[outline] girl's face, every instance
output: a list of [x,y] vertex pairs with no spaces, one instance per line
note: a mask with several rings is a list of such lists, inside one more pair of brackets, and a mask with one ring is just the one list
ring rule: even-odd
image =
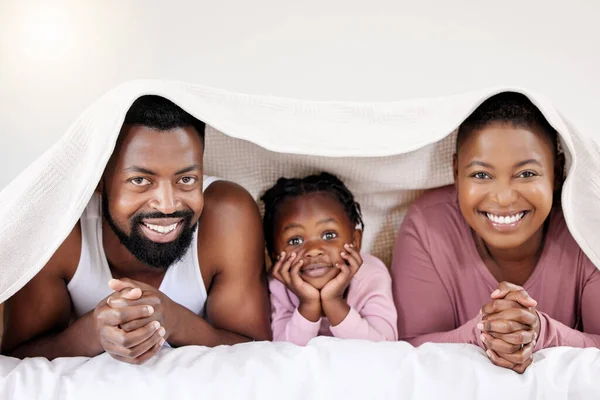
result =
[[332,195],[322,192],[317,192],[303,195],[288,199],[281,204],[275,219],[274,240],[274,249],[277,255],[284,251],[288,254],[295,252],[298,256],[297,260],[304,259],[300,274],[303,279],[319,290],[339,273],[339,269],[335,267],[336,263],[346,263],[340,254],[343,250],[344,244],[353,244],[356,249],[360,250],[362,232],[355,229],[343,207]]
[[516,127],[509,123],[495,122],[469,134],[454,157],[454,172],[460,209],[466,221],[488,246],[498,249],[513,249],[525,244],[543,225],[552,208],[555,179],[555,153],[551,140],[542,132],[535,128]]

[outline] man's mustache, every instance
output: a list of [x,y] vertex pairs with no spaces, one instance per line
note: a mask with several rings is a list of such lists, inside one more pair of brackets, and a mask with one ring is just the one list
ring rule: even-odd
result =
[[193,212],[190,210],[180,210],[182,211],[177,211],[173,213],[168,214],[160,213],[162,212],[144,213],[137,214],[131,219],[134,221],[139,222],[144,219],[149,219],[172,218],[189,218],[193,217]]

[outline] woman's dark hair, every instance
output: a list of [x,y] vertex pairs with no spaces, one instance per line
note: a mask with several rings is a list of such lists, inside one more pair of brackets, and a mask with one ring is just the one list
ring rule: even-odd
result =
[[512,92],[504,92],[491,97],[482,103],[459,127],[456,144],[457,153],[459,149],[472,132],[480,130],[489,124],[496,122],[502,122],[511,124],[515,127],[536,128],[540,129],[550,140],[553,146],[555,157],[558,153],[558,141],[557,132],[549,123],[538,108],[523,94]]
[[141,125],[154,129],[163,131],[188,126],[193,126],[200,136],[204,145],[205,123],[199,120],[188,113],[171,101],[163,97],[155,95],[146,95],[136,99],[125,116],[124,124]]
[[460,126],[458,130],[456,145],[457,154],[461,146],[473,132],[480,130],[489,124],[496,122],[502,122],[511,124],[515,127],[534,128],[540,129],[547,137],[550,141],[553,147],[554,161],[561,163],[554,166],[562,169],[557,171],[559,183],[555,186],[553,197],[553,204],[560,207],[561,199],[562,180],[564,175],[564,167],[562,160],[558,161],[558,157],[560,152],[557,132],[546,119],[542,113],[525,95],[514,92],[504,92],[491,97],[482,103]]
[[263,226],[266,244],[269,255],[272,255],[274,251],[274,231],[275,221],[279,208],[284,200],[295,197],[311,193],[327,193],[331,195],[340,202],[354,227],[358,227],[362,230],[364,227],[360,206],[355,200],[353,195],[340,179],[328,173],[322,173],[308,176],[302,179],[296,178],[289,179],[283,178],[278,179],[275,185],[266,191],[261,198],[265,205],[264,222]]

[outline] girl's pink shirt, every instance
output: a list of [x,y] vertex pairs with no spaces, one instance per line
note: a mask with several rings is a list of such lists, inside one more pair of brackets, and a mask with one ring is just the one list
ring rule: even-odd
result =
[[397,315],[392,295],[391,277],[387,268],[378,258],[368,254],[362,254],[363,264],[352,279],[348,291],[347,302],[350,307],[350,311],[344,320],[336,326],[331,326],[327,318],[323,317],[318,321],[312,322],[303,317],[298,311],[299,299],[280,282],[271,277],[269,284],[271,298],[273,341],[286,341],[303,346],[311,339],[319,335],[350,339],[363,339],[375,341],[394,341],[398,339],[397,326]]

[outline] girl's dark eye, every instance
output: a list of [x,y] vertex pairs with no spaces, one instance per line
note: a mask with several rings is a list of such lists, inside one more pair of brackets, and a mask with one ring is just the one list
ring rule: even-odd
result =
[[323,239],[328,240],[332,240],[336,238],[337,237],[337,233],[333,232],[327,232],[323,234]]
[[303,243],[303,239],[298,237],[294,237],[296,238],[293,238],[288,241],[288,245],[295,246],[301,245]]
[[477,172],[472,175],[471,176],[476,179],[491,179],[489,175],[487,173],[483,172]]

